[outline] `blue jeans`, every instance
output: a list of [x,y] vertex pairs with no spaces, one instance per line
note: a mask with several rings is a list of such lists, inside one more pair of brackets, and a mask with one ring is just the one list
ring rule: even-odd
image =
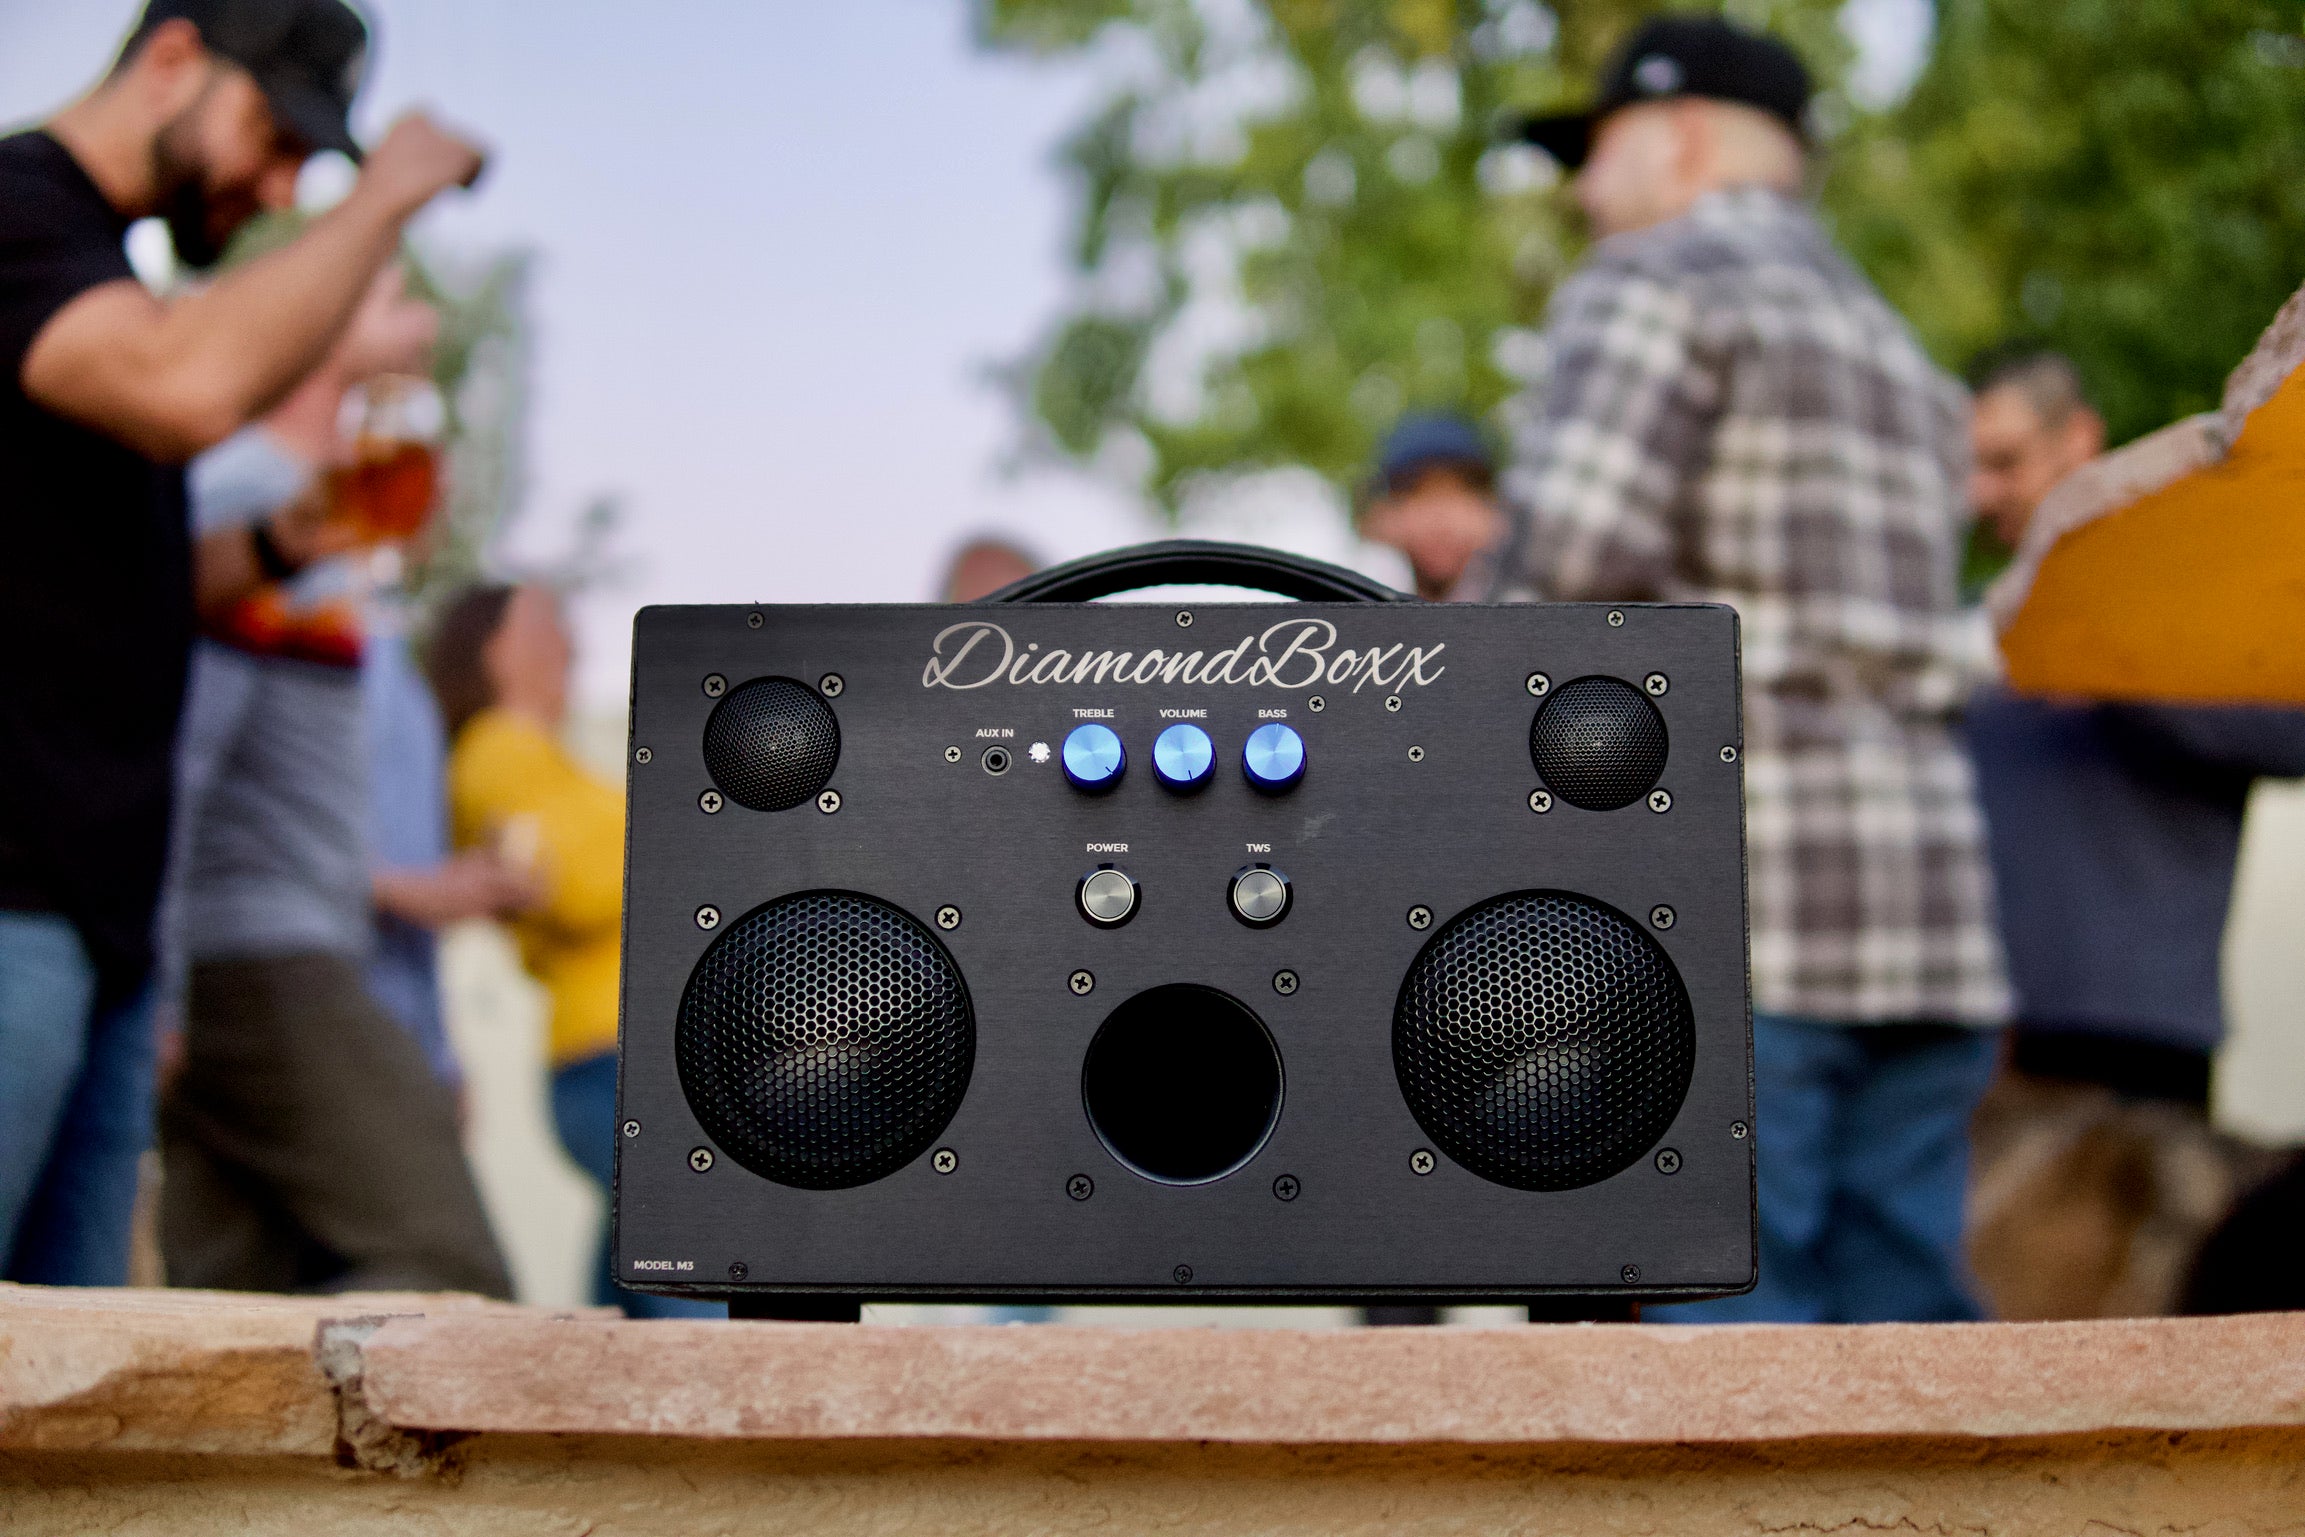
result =
[[1939,1025],[1846,1025],[1757,1014],[1754,1023],[1760,1260],[1758,1286],[1744,1296],[1645,1311],[1657,1322],[1812,1322],[1963,1321],[1980,1317],[1961,1252],[1971,1117],[1994,1072],[2000,1032]]
[[9,1281],[56,1285],[116,1286],[126,1284],[139,1158],[152,1141],[155,1045],[148,994],[117,1005],[97,1006],[97,976],[75,927],[55,914],[0,911],[0,1275]]
[[[616,1054],[611,1051],[556,1069],[551,1083],[554,1120],[563,1146],[573,1161],[600,1185],[604,1193],[613,1193],[616,1120]],[[650,1295],[624,1289],[613,1280],[609,1225],[604,1223],[594,1279],[593,1300],[598,1305],[618,1306],[631,1318],[725,1318],[726,1304]]]

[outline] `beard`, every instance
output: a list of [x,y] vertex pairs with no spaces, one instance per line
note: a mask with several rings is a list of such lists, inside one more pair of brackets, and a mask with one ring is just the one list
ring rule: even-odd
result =
[[226,241],[215,233],[213,213],[204,188],[196,178],[180,183],[167,194],[161,212],[179,264],[195,270],[207,270],[221,259]]
[[209,98],[208,88],[198,98],[164,126],[154,140],[152,154],[155,183],[159,194],[157,212],[167,227],[178,263],[197,271],[214,267],[245,217],[233,219],[222,216],[208,184],[207,166],[197,147],[196,120]]

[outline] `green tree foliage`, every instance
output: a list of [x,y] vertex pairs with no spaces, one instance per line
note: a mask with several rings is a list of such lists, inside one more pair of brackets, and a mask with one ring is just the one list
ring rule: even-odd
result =
[[1929,65],[1906,104],[1888,116],[1863,123],[1838,153],[1827,199],[1843,239],[1943,361],[1960,367],[1984,350],[2019,339],[2055,346],[2074,357],[2118,441],[2215,404],[2224,378],[2305,274],[2305,0],[1938,0],[1938,37]]
[[[1347,486],[1364,468],[1374,439],[1405,406],[1449,405],[1481,414],[1514,386],[1507,364],[1582,239],[1561,190],[1530,178],[1531,159],[1494,145],[1500,113],[1582,101],[1597,63],[1652,0],[1216,0],[976,0],[979,35],[992,47],[1082,60],[1119,83],[1062,151],[1077,184],[1078,300],[1014,376],[1042,445],[1085,461],[1139,441],[1151,451],[1114,459],[1166,504],[1196,472],[1302,463]],[[2016,341],[2057,346],[2075,357],[2119,440],[2214,404],[2222,379],[2305,272],[2305,0],[1937,0],[1939,36],[1908,100],[1883,115],[1856,113],[1836,88],[1851,59],[1835,0],[1729,0],[1729,13],[1792,40],[1824,83],[1825,207],[1838,235],[1949,368]]]
[[421,606],[481,576],[491,545],[520,506],[528,404],[529,326],[525,302],[531,259],[526,252],[508,252],[465,265],[411,256],[411,286],[441,311],[441,333],[433,358],[433,378],[447,407],[445,496],[421,563],[408,572],[405,586]]
[[[1365,468],[1375,440],[1404,408],[1446,406],[1483,414],[1515,386],[1504,363],[1578,249],[1576,226],[1533,152],[1498,148],[1495,129],[1506,111],[1583,101],[1599,60],[1655,2],[1651,0],[1310,0],[980,0],[978,31],[991,45],[1042,54],[1084,55],[1122,84],[1063,148],[1080,197],[1072,256],[1083,275],[1082,298],[1016,375],[1044,444],[1084,461],[1134,437],[1151,448],[1146,487],[1165,504],[1198,472],[1301,463],[1347,485]],[[1838,0],[1747,0],[1733,13],[1793,39],[1826,80],[1838,79],[1849,51],[1834,23]]]

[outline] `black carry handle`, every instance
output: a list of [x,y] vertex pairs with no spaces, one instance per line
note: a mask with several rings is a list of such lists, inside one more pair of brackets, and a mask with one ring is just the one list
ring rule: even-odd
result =
[[1044,570],[1004,587],[981,600],[987,603],[1036,603],[1081,602],[1149,586],[1175,584],[1216,584],[1257,589],[1304,601],[1394,603],[1419,601],[1359,573],[1330,564],[1263,547],[1211,541],[1173,540],[1149,543],[1105,552]]

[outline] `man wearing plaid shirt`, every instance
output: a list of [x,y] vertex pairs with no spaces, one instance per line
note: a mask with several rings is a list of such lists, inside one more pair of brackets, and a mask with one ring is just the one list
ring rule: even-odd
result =
[[1970,772],[1952,731],[1983,637],[1957,609],[1956,570],[1967,459],[1965,401],[1799,202],[1808,77],[1787,48],[1705,16],[1646,25],[1614,57],[1595,112],[1532,121],[1525,135],[1579,172],[1575,189],[1601,240],[1552,299],[1546,380],[1527,402],[1507,489],[1529,514],[1514,570],[1495,570],[1490,582],[1561,600],[1727,601],[1741,613],[1761,1242],[1760,1281],[1748,1296],[1670,1310],[1676,1320],[1934,1320],[1976,1316],[1959,1254],[1969,1117],[1991,1074],[2008,1003]]

